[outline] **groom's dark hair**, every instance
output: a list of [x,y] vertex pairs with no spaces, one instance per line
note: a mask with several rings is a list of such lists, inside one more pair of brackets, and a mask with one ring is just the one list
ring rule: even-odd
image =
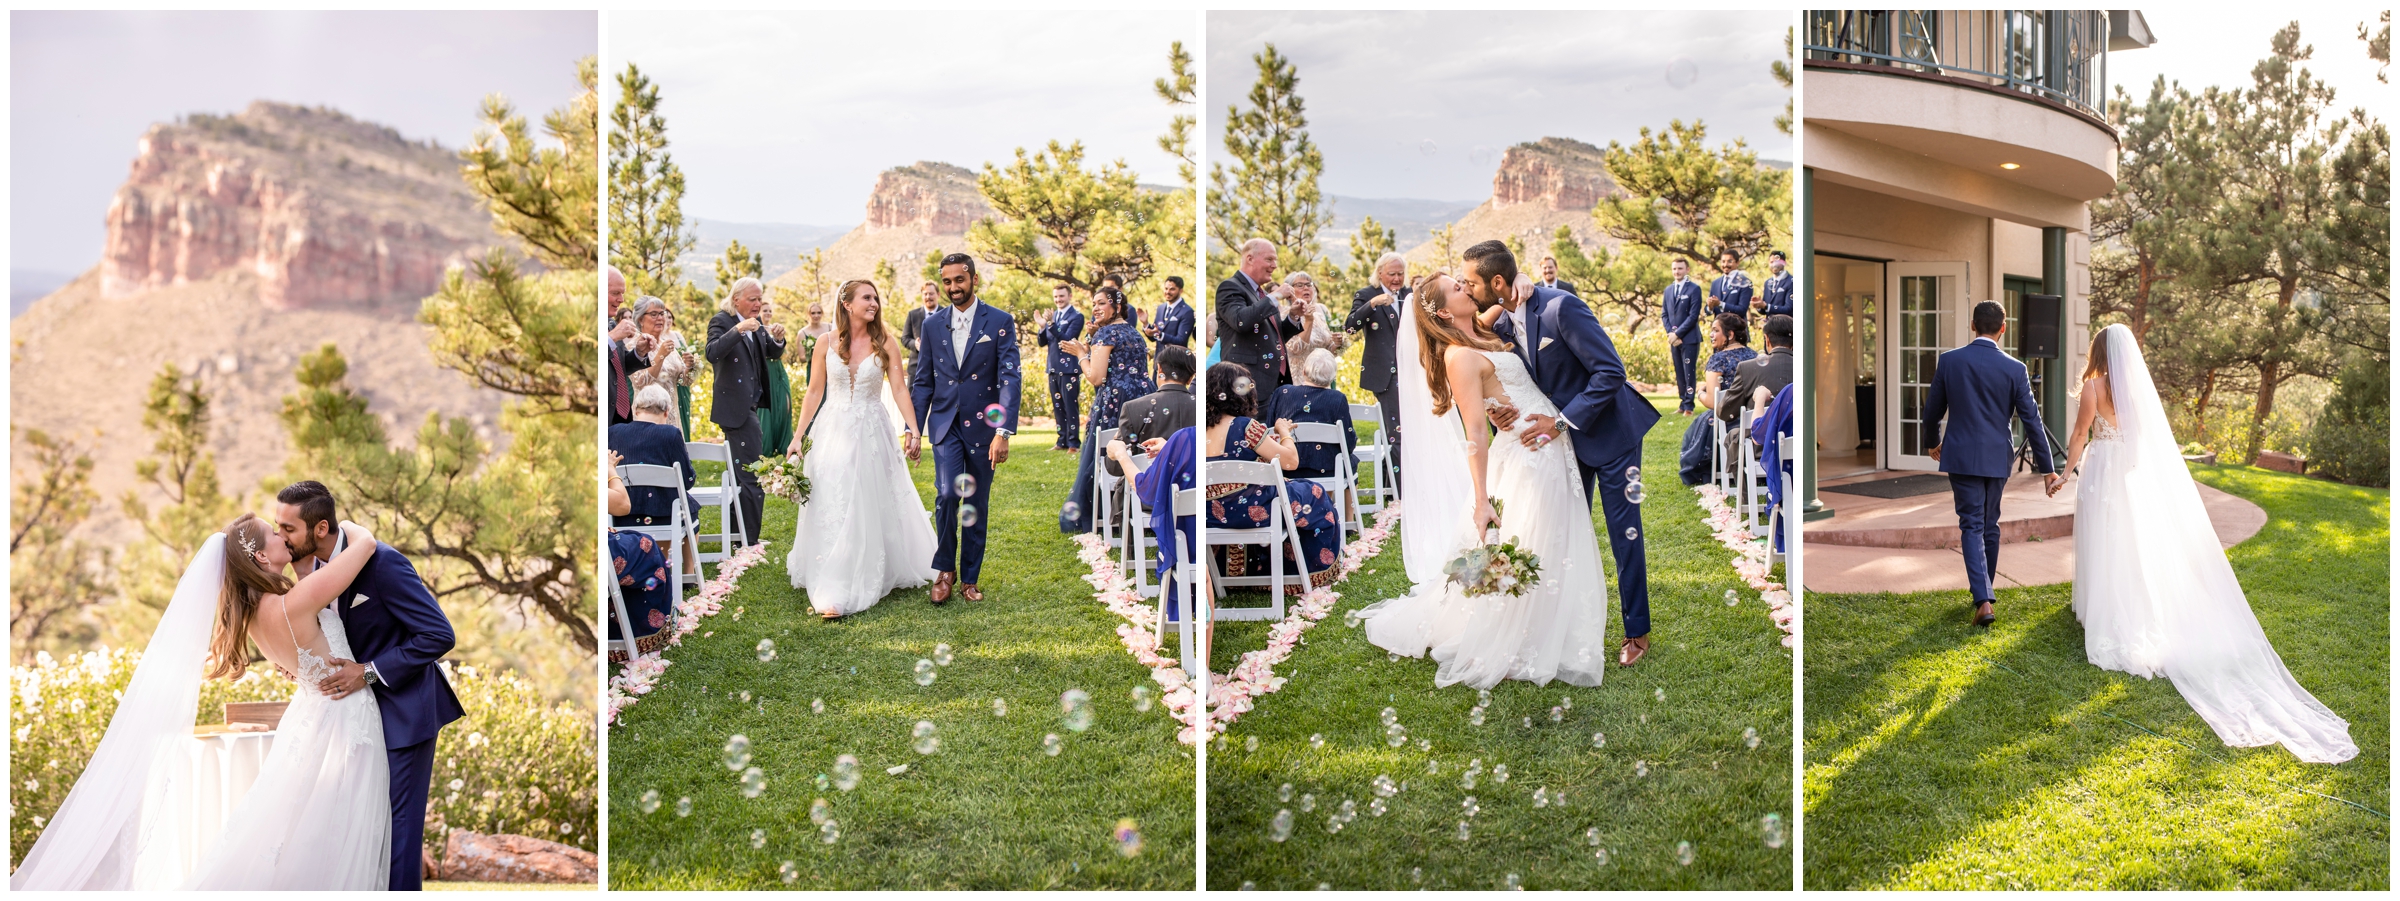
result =
[[1512,286],[1519,272],[1517,263],[1512,253],[1504,243],[1498,240],[1486,240],[1468,247],[1462,254],[1462,259],[1473,269],[1476,282],[1487,282],[1494,277],[1499,277]]
[[937,268],[946,267],[952,265],[963,265],[970,276],[977,275],[976,263],[973,256],[965,253],[954,252],[946,255],[939,261]]
[[1998,302],[1988,300],[1976,303],[1971,316],[1971,327],[1977,336],[1990,336],[1999,333],[2005,325],[2006,315],[2004,307]]
[[297,506],[303,525],[313,534],[318,524],[332,522],[336,514],[336,505],[328,487],[314,480],[303,480],[292,484],[279,491],[276,497],[279,503]]

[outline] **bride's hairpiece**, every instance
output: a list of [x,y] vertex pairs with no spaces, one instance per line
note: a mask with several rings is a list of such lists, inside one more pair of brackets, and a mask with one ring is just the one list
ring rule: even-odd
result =
[[237,532],[237,541],[247,554],[259,554],[259,545],[255,536],[246,531]]
[[1435,279],[1446,274],[1439,269],[1420,276],[1412,285],[1412,290],[1420,305],[1428,315],[1434,315],[1442,312],[1441,300],[1432,296],[1425,288]]

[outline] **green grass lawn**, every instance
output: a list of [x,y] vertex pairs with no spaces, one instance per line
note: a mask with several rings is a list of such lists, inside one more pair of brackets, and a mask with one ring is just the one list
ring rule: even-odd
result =
[[2261,534],[2229,552],[2253,610],[2298,682],[2350,723],[2360,754],[2342,765],[2302,764],[2281,748],[2227,749],[2165,678],[2146,680],[2088,665],[2068,585],[1999,591],[2001,618],[1988,632],[1968,624],[1966,592],[1810,596],[1806,645],[1807,764],[1804,789],[1808,889],[2386,889],[2389,851],[2388,736],[2389,493],[2238,466],[2197,466],[2197,480],[2259,503],[2271,517]]
[[[793,887],[824,889],[1190,889],[1194,883],[1194,766],[1163,704],[1137,714],[1129,693],[1136,685],[1156,686],[1120,645],[1113,630],[1121,622],[1093,599],[1072,542],[1055,527],[1076,460],[1049,449],[1053,434],[1027,432],[1014,441],[1011,461],[999,467],[981,602],[931,606],[926,588],[898,592],[869,610],[831,624],[812,614],[783,571],[795,508],[771,499],[766,519],[770,558],[747,572],[727,607],[667,656],[673,663],[653,692],[608,733],[611,888],[720,890],[781,887],[779,865],[791,860],[799,871]],[[720,757],[726,739],[744,733],[768,782],[764,795],[748,800]],[[1060,726],[1059,696],[1076,687],[1091,694],[1096,724],[1079,735]],[[814,780],[845,753],[859,757],[865,778],[854,791],[815,788]],[[946,641],[957,655],[929,687],[914,683],[912,666]],[[1144,839],[1137,856],[1121,856],[1111,828],[1122,818],[1134,818]],[[937,724],[940,751],[924,757],[911,750],[911,727],[922,719]],[[839,841],[823,844],[809,808],[822,797],[840,826]],[[922,494],[931,507],[931,454],[913,468]],[[1055,758],[1042,753],[1045,733],[1061,734],[1065,750]],[[762,664],[754,650],[761,638],[775,641],[778,658]],[[664,800],[654,813],[641,813],[637,800],[654,789]],[[680,796],[693,799],[690,817],[674,813]],[[752,830],[765,829],[765,848],[752,849]],[[1006,718],[993,715],[996,697],[1009,706]]]
[[[1237,722],[1209,758],[1209,888],[1310,889],[1498,889],[1515,873],[1527,889],[1614,888],[1789,890],[1792,884],[1792,847],[1768,848],[1762,837],[1762,816],[1792,817],[1792,659],[1758,599],[1731,571],[1732,553],[1712,540],[1693,497],[1673,475],[1684,419],[1669,414],[1650,434],[1646,450],[1648,557],[1655,645],[1647,658],[1632,670],[1612,668],[1597,689],[1509,682],[1494,688],[1485,726],[1468,724],[1477,693],[1461,685],[1436,691],[1428,658],[1392,660],[1341,621],[1341,613],[1405,591],[1399,539],[1344,584],[1339,606],[1278,671],[1292,681]],[[1264,643],[1265,624],[1227,622],[1217,629],[1212,668],[1222,672]],[[1367,811],[1377,774],[1408,782],[1381,818]],[[1393,706],[1409,735],[1406,747],[1387,748],[1378,713]],[[1328,833],[1327,818],[1345,799],[1357,802],[1357,817],[1338,833]],[[1289,841],[1272,842],[1269,822],[1285,807],[1298,819]],[[1468,795],[1479,799],[1467,841],[1454,835]],[[1479,757],[1487,770],[1474,791],[1462,788],[1461,772]],[[1541,789],[1566,792],[1566,804],[1536,808],[1534,794]],[[1595,826],[1612,859],[1600,864],[1585,836]],[[1609,594],[1612,658],[1621,629],[1613,587]],[[1566,697],[1574,702],[1561,724],[1550,723],[1548,711]],[[1728,608],[1721,597],[1727,588],[1740,588],[1743,603]],[[1681,841],[1693,847],[1692,864],[1676,860]],[[1300,794],[1314,795],[1315,810],[1302,815]],[[1280,785],[1295,786],[1291,803],[1277,800]],[[1745,747],[1744,729],[1756,729],[1759,747]],[[1503,763],[1511,775],[1503,784],[1490,771]],[[1594,732],[1606,734],[1605,747],[1592,747]]]

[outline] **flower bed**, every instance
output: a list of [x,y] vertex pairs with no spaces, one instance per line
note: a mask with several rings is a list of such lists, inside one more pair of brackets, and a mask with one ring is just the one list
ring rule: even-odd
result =
[[[732,594],[742,573],[765,558],[768,543],[763,541],[738,551],[720,563],[717,575],[703,582],[697,594],[683,599],[677,606],[676,620],[668,625],[667,647],[680,647],[684,639],[699,630],[703,620],[721,611],[724,599]],[[663,649],[659,654],[635,657],[621,666],[618,673],[610,678],[602,714],[605,723],[614,726],[621,711],[632,706],[651,691],[670,664]]]

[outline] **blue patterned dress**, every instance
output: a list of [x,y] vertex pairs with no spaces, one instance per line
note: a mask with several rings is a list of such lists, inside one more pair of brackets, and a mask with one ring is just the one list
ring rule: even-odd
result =
[[[1306,559],[1302,561],[1314,587],[1325,587],[1335,580],[1333,568],[1340,558],[1343,538],[1339,504],[1321,484],[1302,480],[1287,480],[1284,485]],[[1208,521],[1210,528],[1257,528],[1270,521],[1274,487],[1231,484],[1209,484]],[[1224,573],[1229,576],[1268,575],[1270,561],[1254,547],[1233,546],[1217,548]],[[1255,420],[1236,416],[1230,427],[1224,455],[1209,458],[1213,461],[1257,461],[1261,459],[1248,435]]]

